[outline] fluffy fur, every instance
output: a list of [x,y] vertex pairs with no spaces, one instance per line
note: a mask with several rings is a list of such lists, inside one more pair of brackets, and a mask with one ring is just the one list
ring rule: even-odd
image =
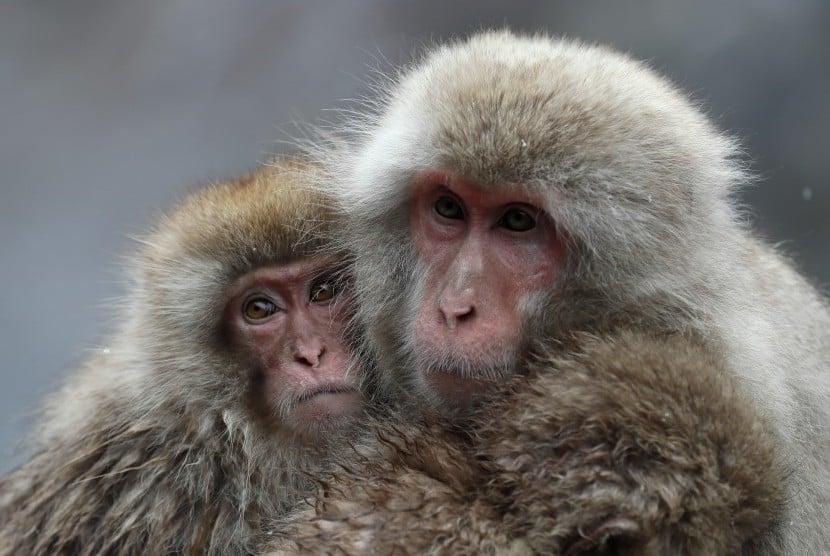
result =
[[122,302],[119,326],[104,348],[96,352],[49,402],[36,441],[36,455],[0,481],[0,554],[230,554],[251,552],[251,539],[259,530],[261,517],[284,513],[296,499],[298,489],[308,487],[302,467],[319,468],[328,446],[300,444],[273,419],[255,412],[255,386],[244,360],[233,353],[220,326],[228,288],[235,278],[259,266],[305,257],[318,251],[333,219],[319,196],[309,192],[307,183],[314,171],[298,162],[284,161],[239,179],[203,188],[187,198],[179,208],[161,220],[132,261],[129,297]]
[[734,192],[748,181],[735,141],[719,131],[685,95],[643,64],[606,48],[541,36],[521,37],[508,32],[487,32],[433,50],[391,82],[372,111],[348,124],[350,152],[328,159],[332,191],[347,214],[346,246],[357,254],[355,269],[360,322],[366,327],[367,348],[388,372],[380,376],[382,391],[400,395],[426,396],[411,379],[414,354],[411,327],[424,276],[408,234],[408,207],[413,179],[420,170],[440,169],[493,188],[526,188],[544,195],[547,210],[567,240],[566,260],[542,305],[529,303],[526,336],[560,339],[576,331],[603,331],[605,317],[622,315],[649,330],[693,335],[702,339],[774,428],[780,451],[791,459],[782,519],[759,544],[759,553],[830,553],[830,532],[826,523],[830,502],[830,314],[827,301],[781,253],[751,233],[735,203]]
[[738,554],[744,541],[758,535],[781,504],[782,468],[777,460],[774,435],[715,358],[696,342],[677,337],[659,338],[629,331],[598,338],[581,334],[567,349],[544,349],[529,367],[530,377],[524,378],[473,417],[478,433],[471,439],[436,425],[425,427],[379,425],[379,456],[371,454],[324,483],[315,505],[275,525],[273,533],[281,553],[350,554],[600,554]]

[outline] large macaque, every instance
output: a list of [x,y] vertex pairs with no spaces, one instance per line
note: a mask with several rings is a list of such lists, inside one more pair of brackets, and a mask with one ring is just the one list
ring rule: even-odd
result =
[[350,435],[362,412],[361,373],[351,364],[344,333],[350,311],[346,294],[341,295],[342,261],[322,251],[335,219],[321,197],[309,191],[314,169],[287,159],[242,178],[200,189],[160,222],[132,262],[133,285],[119,310],[119,327],[104,348],[95,353],[48,404],[37,439],[38,450],[30,460],[0,482],[0,554],[232,554],[252,552],[263,520],[285,513],[311,485],[305,475],[325,469],[326,456]]
[[[526,371],[529,348],[538,338],[551,345],[568,345],[576,333],[604,334],[619,322],[650,334],[697,338],[753,406],[759,420],[773,423],[777,454],[789,465],[782,505],[770,527],[749,544],[757,553],[830,554],[830,326],[828,302],[774,249],[750,233],[732,195],[747,179],[735,142],[717,130],[687,97],[644,65],[605,48],[540,37],[518,37],[507,32],[492,32],[436,49],[398,78],[376,113],[354,123],[353,152],[330,159],[332,190],[347,215],[346,246],[357,254],[354,267],[360,323],[365,327],[367,348],[379,362],[381,391],[431,407],[460,423],[490,389]],[[631,517],[621,502],[602,525],[591,522],[596,509],[579,504],[562,508],[554,518],[591,536]],[[531,460],[546,448],[530,438],[522,447]],[[625,459],[606,461],[609,476],[627,471]],[[718,523],[705,508],[685,507],[692,517]],[[543,415],[557,410],[554,402],[533,406]],[[595,489],[605,489],[604,472],[597,472]],[[753,468],[752,457],[739,457],[737,465]]]

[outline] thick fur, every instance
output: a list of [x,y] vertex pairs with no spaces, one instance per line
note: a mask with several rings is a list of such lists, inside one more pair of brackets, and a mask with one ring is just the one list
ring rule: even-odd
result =
[[391,82],[375,105],[377,109],[349,123],[349,153],[329,157],[331,190],[348,216],[345,241],[356,256],[355,271],[361,322],[366,328],[367,347],[387,372],[380,376],[382,390],[430,398],[412,380],[412,324],[424,277],[409,237],[408,210],[413,179],[420,170],[437,169],[457,174],[491,188],[524,188],[544,194],[546,208],[567,241],[566,259],[543,305],[528,303],[527,338],[545,335],[554,339],[582,330],[602,332],[606,315],[624,315],[657,332],[692,334],[703,339],[763,415],[774,424],[780,451],[789,456],[793,471],[787,482],[786,503],[780,525],[759,542],[759,553],[830,554],[830,529],[825,518],[830,512],[830,311],[827,300],[776,250],[749,231],[732,195],[748,181],[735,141],[718,131],[687,97],[645,65],[606,48],[541,36],[522,37],[506,32],[488,32],[435,49]]
[[301,444],[279,425],[279,419],[256,413],[257,387],[244,359],[234,354],[220,326],[228,287],[237,277],[257,267],[302,258],[319,250],[333,218],[319,196],[310,193],[307,183],[314,171],[298,162],[282,161],[245,177],[200,189],[160,222],[132,261],[129,297],[122,302],[119,327],[104,348],[97,351],[50,401],[36,439],[36,452],[32,459],[0,481],[0,554],[230,554],[251,552],[251,538],[259,532],[261,517],[281,514],[296,500],[298,488],[308,488],[302,466],[318,469],[328,446]]
[[543,350],[530,366],[530,378],[518,378],[512,388],[473,417],[478,434],[470,439],[441,427],[378,426],[379,450],[385,457],[369,456],[324,483],[315,505],[274,526],[275,545],[287,553],[376,554],[640,554],[738,554],[747,540],[761,533],[780,506],[784,471],[777,458],[775,435],[715,357],[695,342],[677,337],[660,339],[629,331],[600,338],[581,334],[567,349]]

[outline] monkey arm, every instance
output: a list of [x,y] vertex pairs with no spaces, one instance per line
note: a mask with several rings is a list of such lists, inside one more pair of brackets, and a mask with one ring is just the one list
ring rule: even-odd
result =
[[725,375],[714,359],[692,342],[681,339],[657,340],[635,333],[625,333],[608,339],[583,337],[576,353],[542,352],[531,366],[531,378],[514,385],[514,390],[478,412],[479,432],[470,444],[441,429],[378,428],[382,454],[366,457],[325,481],[316,500],[304,511],[273,527],[281,549],[340,554],[411,554],[434,553],[459,554],[580,554],[606,551],[617,554],[737,554],[746,541],[762,533],[780,503],[783,476],[770,431]]
[[476,460],[467,439],[441,426],[422,426],[387,420],[375,425],[376,442],[368,449],[359,449],[357,457],[346,461],[338,472],[319,479],[318,494],[303,508],[269,526],[265,551],[277,554],[431,554],[475,555],[484,553],[513,554],[530,554],[523,542],[509,539],[500,526],[498,511],[482,499],[477,499],[479,485],[486,480],[485,471]]
[[691,340],[677,338],[657,339],[634,332],[625,332],[609,339],[582,337],[576,355],[563,356],[544,350],[531,366],[532,380],[489,410],[501,417],[485,422],[481,438],[481,455],[494,464],[483,496],[495,503],[506,500],[503,523],[523,537],[534,552],[576,554],[605,550],[617,554],[739,554],[742,544],[764,531],[781,502],[784,476],[771,429],[737,388],[716,358]]

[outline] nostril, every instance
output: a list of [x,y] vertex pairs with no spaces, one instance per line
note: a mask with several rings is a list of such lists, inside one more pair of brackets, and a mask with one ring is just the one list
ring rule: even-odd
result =
[[472,319],[474,317],[475,313],[474,307],[467,305],[462,306],[448,307],[443,307],[441,310],[444,320],[449,329],[454,329],[457,325]]
[[474,315],[474,308],[470,307],[466,311],[459,314],[456,318],[459,322],[464,322],[471,319]]
[[295,361],[311,367],[315,367],[318,366],[325,352],[325,347],[323,346],[316,347],[304,346],[299,346],[294,355]]

